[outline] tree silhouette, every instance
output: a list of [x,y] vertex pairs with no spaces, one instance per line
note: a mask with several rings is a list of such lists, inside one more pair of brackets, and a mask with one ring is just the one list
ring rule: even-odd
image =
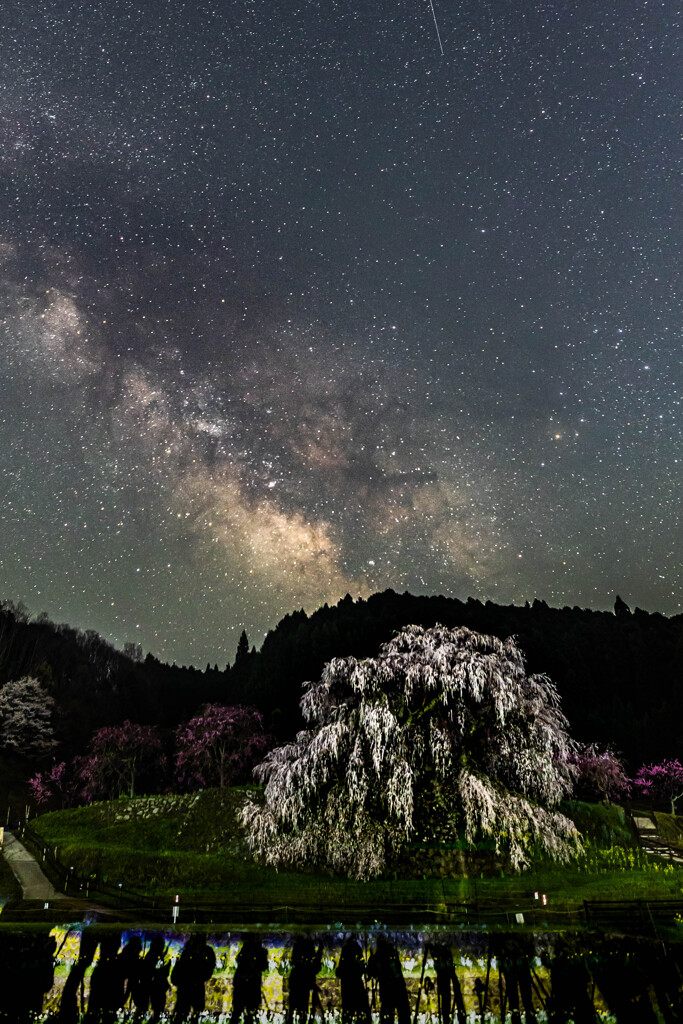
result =
[[250,651],[246,630],[243,630],[240,636],[236,652],[235,663],[235,668],[241,667],[248,659]]
[[514,867],[526,866],[532,847],[540,847],[555,859],[567,859],[581,847],[574,825],[553,808],[571,790],[573,769],[567,762],[571,746],[555,687],[545,675],[527,675],[523,655],[512,638],[504,641],[463,628],[409,626],[381,648],[379,656],[359,661],[353,658],[331,660],[318,683],[307,684],[300,706],[309,728],[299,733],[294,742],[273,750],[255,772],[265,784],[264,804],[252,800],[244,809],[243,818],[251,848],[259,861],[277,866],[308,864],[340,871],[362,879],[378,875],[393,855],[414,838],[464,838],[469,845],[491,836],[498,851],[505,851]]
[[76,769],[83,784],[83,794],[88,800],[99,799],[111,799],[124,793],[132,798],[135,794],[140,777],[157,775],[163,770],[165,761],[158,732],[154,727],[141,725],[127,720],[121,726],[103,727],[95,732],[89,744],[87,756],[77,759]]
[[573,796],[586,801],[611,801],[628,797],[630,790],[630,784],[625,772],[622,760],[608,747],[602,750],[595,744],[578,744],[575,752],[570,755],[570,762],[576,769],[576,777]]
[[676,804],[683,796],[683,767],[678,760],[667,759],[658,764],[642,765],[632,782],[641,796],[656,800],[669,800],[671,814],[676,815]]
[[176,771],[179,781],[183,784],[193,783],[205,786],[217,785],[221,787],[249,780],[254,766],[269,747],[268,737],[264,734],[262,715],[253,709],[238,706],[232,707],[208,703],[201,713],[179,727],[176,732]]

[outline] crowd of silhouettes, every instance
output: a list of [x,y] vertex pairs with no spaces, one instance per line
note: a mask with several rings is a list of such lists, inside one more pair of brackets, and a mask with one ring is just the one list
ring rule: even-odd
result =
[[[330,1011],[340,1010],[342,1024],[408,1024],[424,1013],[440,1024],[465,1024],[474,1005],[481,1021],[491,1014],[512,1024],[536,1024],[544,1018],[550,1024],[598,1024],[597,999],[619,1024],[672,1024],[683,1019],[683,946],[634,937],[566,934],[542,937],[539,960],[536,937],[521,933],[480,935],[478,960],[486,966],[466,982],[455,962],[453,944],[441,935],[411,954],[422,964],[417,987],[413,976],[409,988],[397,945],[388,935],[377,934],[372,951],[362,946],[358,935],[348,935],[338,953],[305,933],[295,936],[288,959],[282,1010],[285,1024],[323,1024]],[[49,1024],[110,1024],[119,1021],[183,1024],[217,1018],[206,1010],[207,985],[217,967],[216,953],[202,932],[191,934],[176,959],[161,934],[144,939],[133,933],[122,946],[120,931],[84,928],[77,955],[62,985],[56,1007],[44,1016],[43,1004],[54,983],[54,969],[70,933],[57,945],[54,936],[38,932],[0,932],[2,984],[0,991],[0,1021],[23,1024],[41,1020]],[[233,976],[230,1024],[253,1024],[262,1007],[273,1016],[263,990],[263,976],[269,967],[268,951],[258,932],[243,935]],[[328,971],[333,958],[340,1000],[319,977],[325,960]]]
[[[216,961],[214,951],[201,933],[195,933],[187,941],[171,972],[171,956],[165,940],[161,935],[153,935],[145,951],[140,935],[132,934],[121,948],[121,934],[115,931],[99,934],[94,930],[85,929],[81,936],[78,958],[71,968],[63,986],[58,1008],[49,1020],[51,1024],[108,1024],[118,1020],[123,1012],[128,1020],[153,1024],[166,1019],[168,996],[171,984],[176,988],[175,1004],[171,1020],[176,1023],[197,1020],[205,1007],[205,985],[213,973]],[[85,974],[95,959],[99,945],[99,955],[91,974],[87,1001],[85,993]]]

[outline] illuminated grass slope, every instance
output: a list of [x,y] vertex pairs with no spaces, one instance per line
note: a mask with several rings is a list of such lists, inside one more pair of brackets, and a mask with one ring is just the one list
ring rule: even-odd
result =
[[[683,870],[644,855],[639,848],[632,823],[622,808],[573,802],[564,806],[584,836],[585,854],[569,869],[538,859],[528,872],[474,878],[440,877],[437,866],[443,850],[435,849],[433,877],[411,878],[409,866],[377,881],[361,883],[327,875],[276,871],[256,865],[248,855],[237,816],[245,797],[245,789],[223,789],[190,794],[143,797],[91,805],[42,815],[32,822],[33,829],[56,854],[62,864],[74,867],[74,876],[123,887],[128,892],[159,896],[181,892],[187,897],[218,897],[335,907],[361,900],[392,903],[405,899],[426,904],[504,898],[539,890],[552,894],[553,902],[577,903],[585,899],[680,897],[683,887]],[[668,825],[673,835],[679,824],[672,820]]]

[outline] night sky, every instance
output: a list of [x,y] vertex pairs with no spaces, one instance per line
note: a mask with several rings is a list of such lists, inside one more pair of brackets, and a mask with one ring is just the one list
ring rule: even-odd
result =
[[0,9],[0,593],[120,644],[132,640],[165,659],[201,665],[231,660],[242,628],[254,644],[287,612],[384,589],[609,609],[617,592],[630,604],[670,614],[681,609],[681,346],[676,288],[680,250],[678,116],[680,71],[675,5],[662,0],[434,1],[443,57],[429,0],[257,0],[253,2],[20,0]]

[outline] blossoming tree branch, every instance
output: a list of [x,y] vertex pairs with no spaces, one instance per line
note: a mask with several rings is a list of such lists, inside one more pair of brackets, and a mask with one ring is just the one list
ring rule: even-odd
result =
[[292,742],[271,751],[255,772],[265,785],[263,802],[253,799],[244,808],[243,819],[252,851],[261,862],[279,867],[307,864],[365,879],[379,875],[391,860],[415,839],[464,840],[471,845],[489,837],[516,869],[526,866],[534,848],[565,862],[581,851],[580,837],[573,823],[556,809],[560,800],[571,792],[575,770],[569,760],[573,749],[555,686],[545,675],[528,675],[522,653],[512,638],[503,641],[462,628],[410,626],[384,645],[376,658],[331,660],[318,682],[306,684],[300,708],[308,725]]

